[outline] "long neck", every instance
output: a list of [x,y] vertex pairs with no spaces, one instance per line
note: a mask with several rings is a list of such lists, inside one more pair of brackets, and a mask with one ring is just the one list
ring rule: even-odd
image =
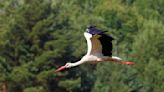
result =
[[74,63],[72,63],[72,67],[74,67],[84,63],[85,62],[81,60],[79,61],[78,61]]

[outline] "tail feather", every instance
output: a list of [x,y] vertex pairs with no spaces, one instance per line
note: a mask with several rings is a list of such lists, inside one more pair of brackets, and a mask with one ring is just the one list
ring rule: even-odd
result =
[[121,58],[116,56],[112,56],[113,59],[116,59],[121,61],[122,59]]

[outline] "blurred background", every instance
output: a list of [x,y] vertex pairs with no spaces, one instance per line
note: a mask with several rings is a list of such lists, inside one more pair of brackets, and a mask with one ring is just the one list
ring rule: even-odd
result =
[[[163,92],[164,88],[164,0],[0,0],[0,92]],[[100,29],[111,35],[116,39],[113,42],[113,54],[122,58],[126,61],[132,60],[136,63],[134,66],[128,66],[115,63],[99,63],[94,65],[86,64],[64,71],[55,74],[53,71],[67,62],[75,62],[80,59],[82,55],[86,54],[87,46],[83,33],[88,25],[95,25]]]

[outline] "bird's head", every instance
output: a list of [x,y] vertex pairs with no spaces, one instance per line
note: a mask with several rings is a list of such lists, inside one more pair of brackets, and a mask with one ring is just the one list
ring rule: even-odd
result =
[[65,66],[65,68],[69,68],[73,67],[73,64],[71,63],[66,63]]

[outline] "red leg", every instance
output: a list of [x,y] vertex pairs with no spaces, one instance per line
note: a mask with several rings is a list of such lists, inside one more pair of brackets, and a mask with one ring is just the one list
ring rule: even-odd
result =
[[117,62],[121,64],[129,65],[133,65],[135,63],[130,61],[125,62],[121,62],[123,61],[116,59],[111,58],[113,57],[104,57],[102,58],[97,58],[97,60],[98,62],[103,61],[104,61]]

